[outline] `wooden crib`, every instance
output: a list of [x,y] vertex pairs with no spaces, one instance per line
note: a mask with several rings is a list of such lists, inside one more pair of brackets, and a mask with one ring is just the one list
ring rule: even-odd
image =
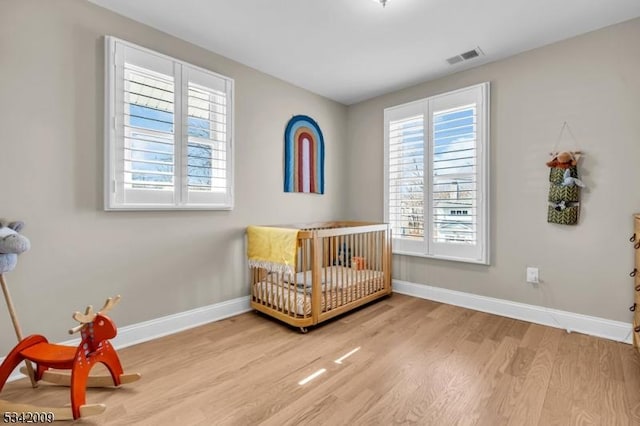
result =
[[258,267],[250,268],[252,308],[299,328],[303,332],[307,332],[307,327],[324,321],[391,293],[391,231],[389,225],[364,222],[332,222],[297,226],[277,226],[281,228],[299,228],[296,267],[296,274],[270,272]]

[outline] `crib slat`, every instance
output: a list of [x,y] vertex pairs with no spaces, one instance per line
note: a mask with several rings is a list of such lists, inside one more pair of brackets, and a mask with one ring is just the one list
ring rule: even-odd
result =
[[343,280],[341,289],[342,301],[341,307],[342,306],[349,303],[349,295],[348,290],[350,282],[349,260],[349,256],[353,248],[350,239],[351,235],[346,235],[343,237],[345,246],[344,257],[344,261],[342,266]]
[[354,280],[351,284],[352,290],[352,301],[356,301],[358,298],[358,289],[357,285],[362,279],[363,274],[359,271],[359,262],[358,258],[362,257],[362,249],[361,240],[362,234],[354,234],[354,252],[353,257],[355,257],[355,263],[352,257],[352,268],[354,271]]
[[344,276],[344,280],[342,289],[343,299],[343,305],[349,303],[349,298],[348,289],[350,282],[350,276],[349,263],[350,259],[348,259],[349,253],[352,249],[351,240],[351,235],[347,235],[344,237],[347,248],[345,252],[345,261],[343,267]]
[[344,235],[340,235],[340,246],[342,249],[342,254],[340,257],[340,263],[342,267],[340,269],[340,283],[337,288],[342,290],[337,294],[340,294],[340,302],[338,306],[344,305],[344,276],[345,260],[347,257],[347,244],[346,239],[347,239]]
[[374,251],[375,255],[376,271],[378,271],[378,276],[381,276],[383,266],[381,263],[381,255],[380,251],[381,247],[379,242],[382,237],[382,233],[377,231],[372,237],[371,244],[372,242],[372,248]]
[[317,233],[314,233],[312,240],[312,288],[311,292],[312,304],[312,316],[314,323],[317,323],[319,319],[321,306],[321,273],[320,268],[322,260],[322,251],[321,238],[318,237]]
[[385,286],[388,291],[390,291],[392,287],[391,284],[391,266],[392,258],[391,254],[392,248],[392,231],[388,225],[385,234],[386,238],[384,243],[383,252],[383,258],[385,263],[384,280]]
[[376,271],[382,271],[382,265],[380,259],[380,249],[379,251],[380,246],[379,241],[381,240],[382,236],[381,232],[376,232],[372,237],[372,244],[375,255]]
[[361,283],[359,294],[359,298],[365,297],[366,293],[366,284],[369,278],[369,259],[370,255],[369,251],[368,240],[367,242],[368,235],[367,233],[360,235],[361,244],[360,251],[360,255],[362,258],[362,268],[359,272],[358,278]]
[[[370,245],[370,251],[372,259],[372,269],[377,272],[380,271],[380,266],[378,260],[378,253],[376,241],[380,234],[379,232],[375,232],[370,235],[369,241]],[[370,281],[375,282],[375,276],[372,276]]]
[[334,308],[334,304],[332,298],[333,291],[335,283],[334,269],[336,264],[337,248],[337,243],[334,237],[327,237],[329,240],[329,264],[326,269],[325,274],[325,289],[327,290],[324,301],[325,307],[324,312],[328,311]]
[[[357,262],[354,266],[354,262],[352,260],[352,267],[354,270],[354,276],[355,280],[352,284],[353,290],[353,301],[357,300],[358,296],[357,287],[357,283],[363,279],[364,273],[359,269],[361,261],[357,258]],[[356,255],[358,258],[362,257],[362,252],[361,241],[362,233],[354,235],[356,251]]]
[[357,252],[357,235],[353,234],[350,236],[351,244],[353,248],[352,251],[352,255],[349,260],[351,268],[350,267],[351,279],[349,282],[348,295],[349,302],[355,301],[353,290],[355,286],[356,280],[356,275],[357,271],[354,267],[353,260],[353,256],[355,256]]
[[[378,232],[372,232],[369,237],[369,248],[371,259],[372,265],[371,267],[373,271],[379,271],[379,265],[377,261],[377,254],[375,242],[376,237],[378,234]],[[367,295],[371,294],[372,290],[373,284],[375,280],[372,275],[368,281],[367,279]]]
[[303,278],[304,284],[303,291],[302,314],[305,318],[307,315],[307,311],[306,309],[308,301],[307,297],[308,289],[307,285],[308,285],[307,271],[309,270],[309,255],[310,257],[309,248],[310,240],[305,238],[303,246],[305,253],[304,252]]
[[372,265],[371,267],[374,272],[375,270],[376,275],[372,274],[371,281],[374,281],[380,270],[380,266],[378,261],[379,255],[377,246],[376,241],[379,236],[380,232],[373,232],[369,237],[370,252]]
[[364,258],[363,273],[362,275],[363,289],[360,297],[364,297],[366,294],[366,285],[370,280],[370,268],[372,267],[371,262],[371,257],[370,246],[369,241],[371,233],[367,233],[362,235],[363,246],[362,251],[362,257]]
[[323,239],[327,242],[327,262],[324,269],[323,273],[325,285],[325,288],[323,304],[324,306],[322,311],[325,312],[330,309],[330,302],[327,297],[327,288],[330,294],[331,288],[331,268],[333,264],[333,241],[331,237],[327,237]]
[[366,282],[369,282],[372,278],[372,270],[375,271],[375,263],[374,254],[372,250],[372,246],[371,241],[372,238],[375,233],[371,232],[366,234],[365,238],[367,247],[366,252],[366,260],[367,266],[366,264],[367,273]]

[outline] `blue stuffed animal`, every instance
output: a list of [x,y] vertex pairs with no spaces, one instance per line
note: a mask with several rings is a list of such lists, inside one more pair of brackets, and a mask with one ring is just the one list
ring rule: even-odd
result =
[[0,274],[12,271],[15,267],[17,263],[17,255],[27,251],[30,249],[30,243],[28,239],[19,233],[25,225],[22,221],[9,222],[0,219]]
[[583,188],[585,187],[584,183],[579,179],[571,176],[571,172],[570,169],[566,169],[563,175],[563,179],[562,186],[569,187],[576,186]]

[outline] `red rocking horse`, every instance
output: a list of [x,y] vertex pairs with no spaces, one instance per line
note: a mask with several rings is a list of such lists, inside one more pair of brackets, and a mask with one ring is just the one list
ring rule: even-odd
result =
[[[116,351],[108,340],[116,336],[117,332],[115,324],[105,314],[119,302],[120,296],[108,299],[103,307],[98,313],[94,313],[92,306],[88,306],[84,314],[80,312],[73,313],[73,318],[81,324],[70,330],[70,334],[81,332],[81,343],[76,347],[49,343],[45,337],[40,335],[31,335],[20,341],[8,355],[0,366],[0,392],[11,373],[21,362],[27,360],[36,364],[33,380],[36,382],[41,380],[57,384],[70,386],[71,400],[71,407],[52,408],[38,407],[22,404],[17,404],[6,401],[0,401],[0,410],[4,412],[30,412],[43,411],[52,412],[55,420],[68,420],[102,413],[107,407],[103,404],[85,404],[86,387],[97,387],[116,386],[137,381],[141,377],[139,373],[125,374]],[[103,363],[111,375],[89,376],[90,371],[96,363]],[[70,375],[56,370],[72,370]],[[23,373],[29,371],[22,368]]]

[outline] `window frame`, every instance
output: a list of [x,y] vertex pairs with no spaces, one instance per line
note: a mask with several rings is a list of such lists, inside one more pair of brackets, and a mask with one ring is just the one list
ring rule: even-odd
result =
[[[490,199],[489,194],[490,180],[490,82],[481,83],[384,109],[384,201],[383,209],[385,222],[390,223],[390,123],[408,117],[419,112],[423,115],[423,211],[423,223],[424,231],[422,239],[414,240],[393,236],[393,254],[448,260],[486,265],[490,265]],[[442,105],[452,102],[455,107],[457,98],[464,98],[469,92],[479,100],[476,104],[476,175],[478,180],[476,184],[477,192],[476,202],[477,220],[477,246],[474,251],[451,243],[438,243],[432,240],[435,228],[433,221],[433,166],[434,151],[433,132],[433,114],[444,109]]]
[[[234,80],[228,77],[113,36],[105,36],[105,51],[104,174],[104,211],[218,210],[232,210],[234,206],[234,123],[235,103]],[[118,200],[118,196],[126,191],[134,192],[137,190],[124,190],[122,180],[125,173],[118,172],[116,166],[119,152],[124,146],[125,134],[119,138],[117,126],[124,115],[116,92],[124,89],[123,65],[116,62],[116,48],[118,44],[123,47],[138,51],[143,55],[150,55],[148,61],[170,62],[173,69],[174,85],[174,121],[173,142],[174,146],[173,183],[173,191],[159,192],[152,190],[138,190],[142,195],[143,202],[130,202]],[[182,161],[191,142],[198,144],[200,137],[189,135],[188,125],[189,115],[188,109],[189,83],[202,86],[202,77],[222,80],[225,86],[224,92],[226,99],[225,117],[226,121],[225,156],[226,187],[219,198],[211,193],[210,199],[223,198],[222,202],[196,202],[204,197],[196,191],[189,191],[189,173],[183,173],[190,166]],[[150,65],[148,71],[161,72],[162,65]],[[140,129],[141,132],[156,133],[154,129]],[[214,87],[204,86],[211,90],[218,90]],[[212,161],[211,170],[215,169]]]

